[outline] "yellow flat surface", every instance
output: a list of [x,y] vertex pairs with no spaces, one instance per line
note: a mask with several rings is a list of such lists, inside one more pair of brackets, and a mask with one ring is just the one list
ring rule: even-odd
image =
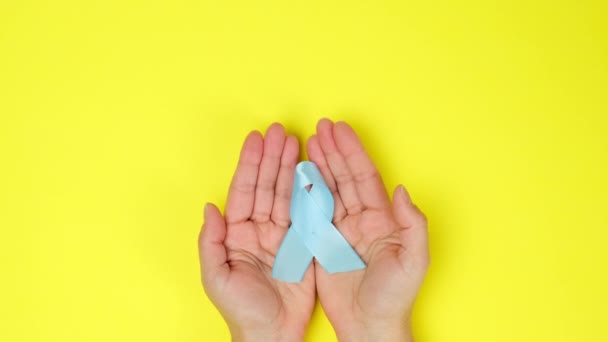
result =
[[[0,341],[216,341],[230,338],[224,322],[200,289],[196,241],[206,200],[222,205],[245,133],[279,120],[303,142],[321,116],[348,121],[358,130],[390,188],[403,181],[430,219],[432,265],[415,309],[414,328],[419,341],[607,341],[608,273],[608,8],[605,1],[344,1],[340,2],[244,1],[23,1],[0,2]],[[336,337],[318,306],[308,336],[308,341],[332,341]]]

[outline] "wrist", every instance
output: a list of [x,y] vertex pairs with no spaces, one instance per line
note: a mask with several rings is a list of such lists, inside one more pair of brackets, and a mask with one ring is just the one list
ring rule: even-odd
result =
[[414,342],[410,323],[409,322],[366,322],[340,330],[336,329],[336,335],[339,341],[362,341],[385,341],[389,342],[393,341],[406,342]]
[[304,340],[304,333],[299,334],[297,331],[289,331],[284,329],[262,328],[250,328],[246,329],[234,328],[230,327],[230,332],[232,337],[232,341],[239,342],[272,342],[276,341],[299,342]]

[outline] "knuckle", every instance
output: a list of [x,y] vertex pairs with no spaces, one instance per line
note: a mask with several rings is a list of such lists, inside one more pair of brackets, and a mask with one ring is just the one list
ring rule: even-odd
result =
[[254,211],[254,212],[251,217],[253,221],[260,223],[268,222],[270,220],[270,216],[271,214],[269,211],[265,210],[257,210],[259,211]]
[[275,181],[269,180],[260,180],[257,185],[257,190],[262,191],[270,192],[274,191],[275,185]]
[[349,214],[356,214],[361,212],[364,208],[362,204],[358,203],[353,203],[346,206],[345,205],[346,210],[348,213]]
[[252,182],[238,182],[236,183],[232,183],[230,186],[230,190],[231,190],[242,193],[247,193],[252,192],[255,190],[256,184]]
[[428,218],[426,214],[422,212],[418,206],[415,205],[413,206],[416,212],[417,221],[421,224],[425,226],[425,227],[428,226]]
[[371,179],[379,178],[379,174],[377,170],[378,169],[374,169],[366,171],[362,171],[356,172],[353,173],[353,177],[356,182],[363,182],[367,181]]
[[352,176],[348,173],[344,172],[343,173],[339,173],[334,176],[335,179],[338,184],[342,184],[343,185],[351,183],[354,181]]
[[290,194],[292,190],[286,187],[280,187],[282,188],[277,188],[275,192],[276,199],[281,200],[285,200],[289,201],[291,198]]
[[272,221],[276,224],[282,227],[289,227],[291,224],[291,220],[290,222],[289,218],[283,217],[282,215],[274,214],[274,212],[271,216],[271,221]]

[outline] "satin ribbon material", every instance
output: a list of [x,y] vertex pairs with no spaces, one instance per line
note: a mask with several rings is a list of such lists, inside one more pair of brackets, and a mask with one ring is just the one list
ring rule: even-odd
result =
[[272,277],[287,282],[300,282],[314,257],[328,273],[344,272],[366,268],[365,264],[332,223],[334,208],[334,200],[317,166],[313,162],[303,161],[296,166],[295,178],[291,201],[290,214],[292,223],[278,250],[272,270]]

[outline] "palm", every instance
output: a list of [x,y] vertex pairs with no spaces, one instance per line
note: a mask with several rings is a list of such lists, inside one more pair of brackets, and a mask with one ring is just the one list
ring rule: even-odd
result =
[[[391,212],[384,210],[367,209],[356,215],[349,215],[335,224],[338,228],[366,263],[368,267],[362,271],[331,275],[327,274],[320,266],[317,270],[317,280],[320,296],[327,298],[324,307],[330,316],[334,312],[339,312],[348,306],[359,319],[395,317],[405,310],[402,309],[411,306],[420,280],[411,269],[407,269],[415,264],[409,262],[405,247],[400,236],[400,229]],[[350,296],[335,297],[328,294],[337,292],[353,294]]]
[[290,334],[303,335],[313,310],[315,299],[315,283],[313,266],[309,270],[301,283],[285,283],[272,278],[271,271],[276,253],[290,223],[289,218],[290,195],[293,184],[293,174],[299,151],[297,140],[293,136],[286,137],[282,126],[275,124],[269,128],[265,138],[256,132],[251,133],[244,143],[238,167],[233,179],[226,206],[224,219],[214,205],[206,208],[205,228],[201,237],[201,261],[204,286],[207,292],[233,330],[254,330],[263,327],[269,330],[287,329]]
[[315,297],[315,286],[313,268],[309,269],[302,283],[286,283],[272,278],[271,272],[277,250],[288,227],[279,225],[271,222],[259,223],[252,221],[248,221],[227,226],[227,235],[225,243],[227,248],[227,261],[231,271],[226,281],[223,295],[229,302],[226,306],[238,308],[233,316],[240,321],[252,322],[253,325],[275,323],[279,326],[297,326],[300,321],[304,325],[293,328],[304,329],[310,317]]
[[408,318],[415,296],[423,278],[428,261],[428,251],[426,245],[426,224],[424,216],[411,203],[406,192],[396,191],[391,204],[381,179],[354,132],[346,123],[334,124],[328,120],[321,120],[318,125],[317,134],[309,139],[307,148],[310,159],[317,164],[334,195],[335,203],[335,213],[333,223],[366,263],[368,268],[359,271],[331,274],[326,273],[320,265],[315,266],[317,288],[322,306],[338,333],[343,332],[355,321],[378,321],[397,318],[404,321]]

